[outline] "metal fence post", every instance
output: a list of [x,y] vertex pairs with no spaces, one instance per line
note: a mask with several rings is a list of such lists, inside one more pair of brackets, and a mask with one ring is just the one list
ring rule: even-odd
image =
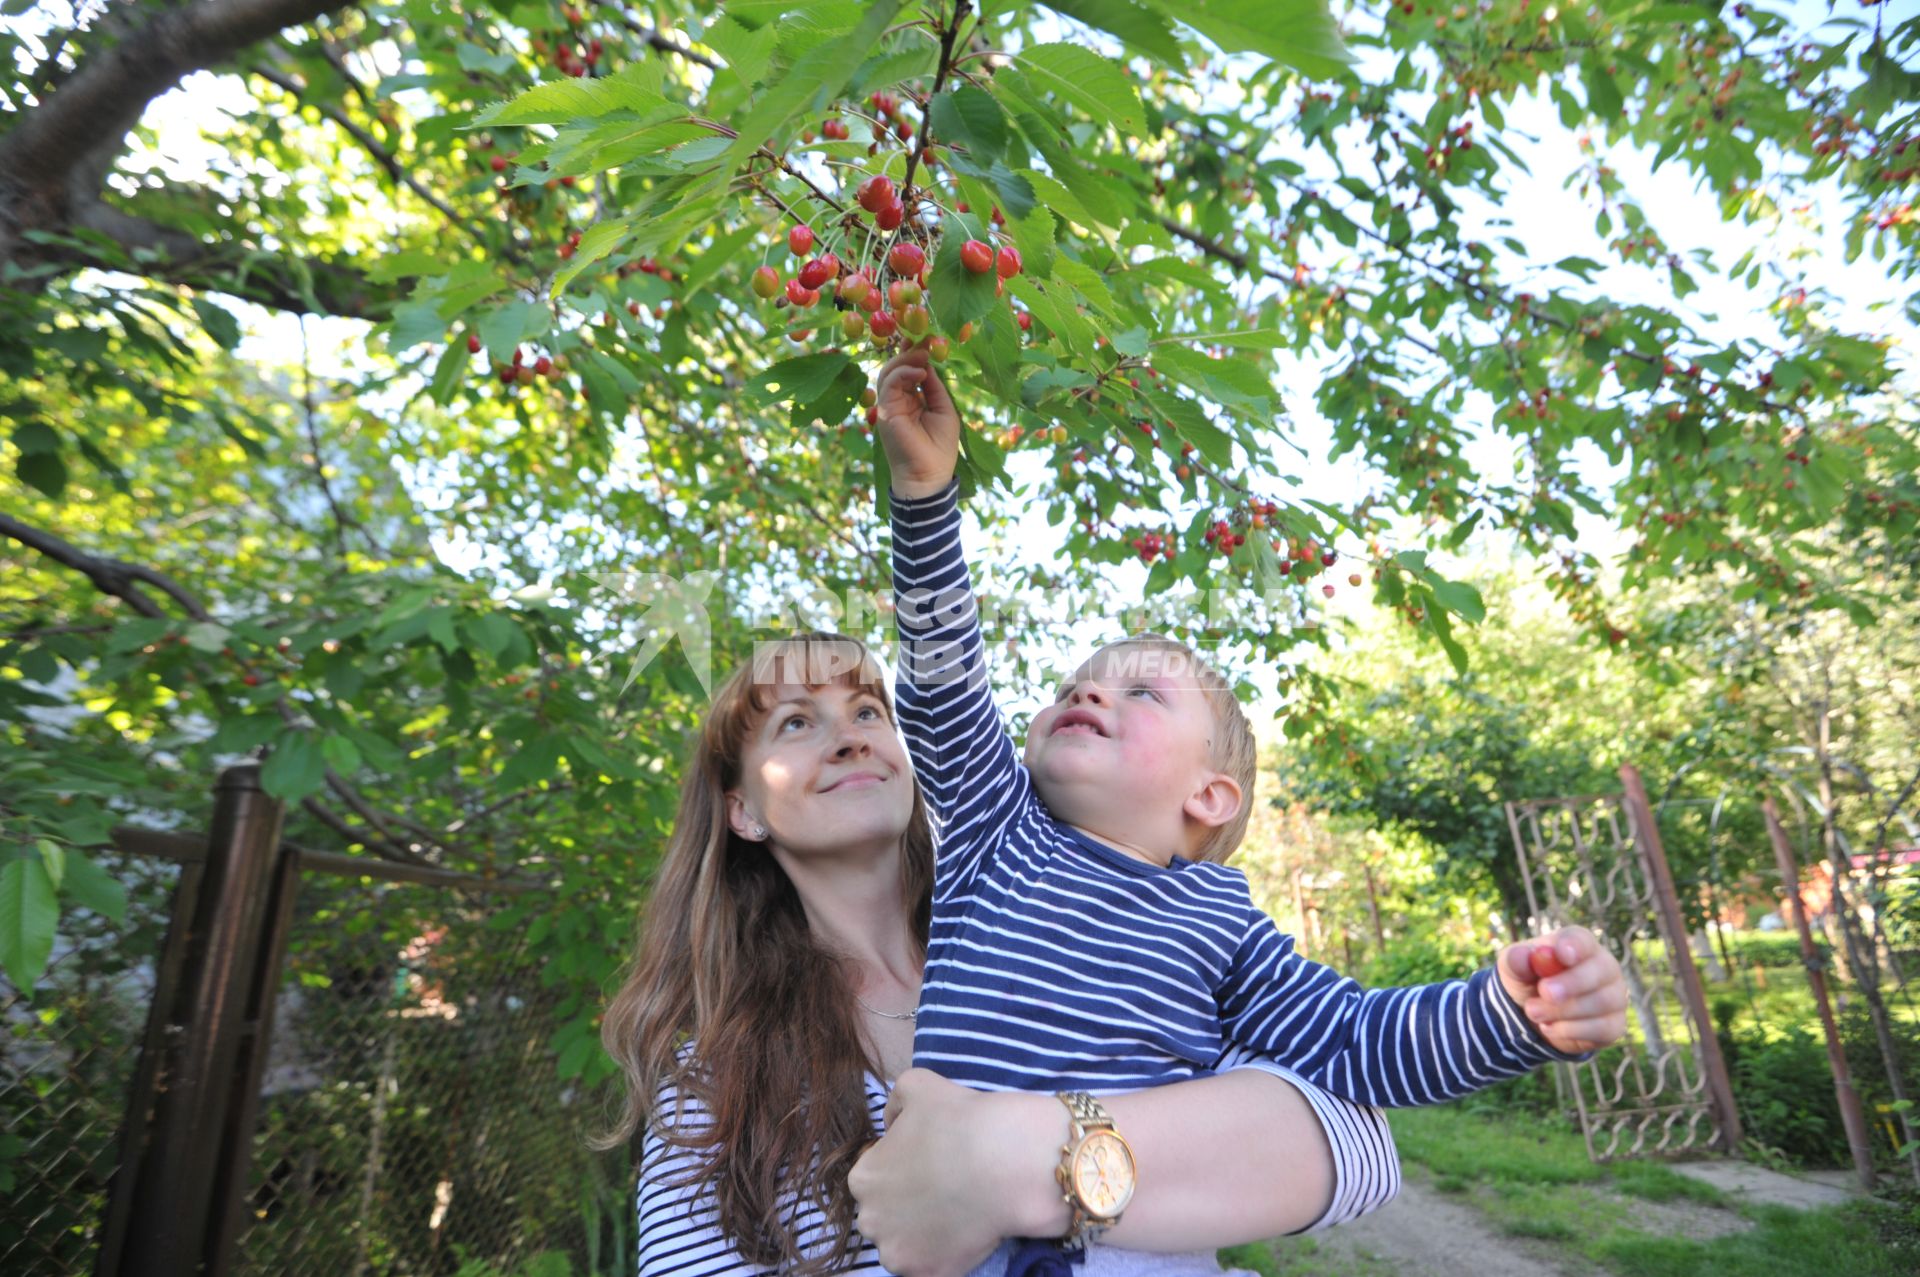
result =
[[224,1153],[233,1146],[230,1122],[252,1108],[240,1094],[264,1047],[254,1004],[262,935],[269,922],[283,807],[261,789],[257,763],[227,768],[218,781],[212,831],[179,973],[170,997],[152,1005],[147,1050],[158,1049],[158,1061],[140,1065],[147,1088],[130,1096],[123,1147],[132,1153],[115,1175],[109,1244],[101,1247],[97,1277],[218,1275],[211,1262],[240,1186]]
[[1672,875],[1644,784],[1636,767],[1624,763],[1619,770],[1638,848],[1645,859],[1653,885],[1678,989],[1699,1027],[1698,1042],[1701,1063],[1707,1086],[1720,1120],[1721,1134],[1726,1153],[1737,1153],[1742,1141],[1742,1127],[1726,1064],[1715,1035],[1698,969],[1694,962]]
[[1799,867],[1771,796],[1763,795],[1762,808],[1791,914],[1797,928],[1803,960],[1823,1030],[1837,1101],[1861,1188],[1870,1193],[1876,1190],[1877,1180],[1863,1107],[1851,1079],[1849,1066],[1830,1005],[1823,966],[1815,948],[1799,886]]

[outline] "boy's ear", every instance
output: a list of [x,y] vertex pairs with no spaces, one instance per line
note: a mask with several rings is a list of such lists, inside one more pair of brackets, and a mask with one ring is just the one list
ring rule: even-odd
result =
[[1237,782],[1224,773],[1214,773],[1184,804],[1183,811],[1190,818],[1210,829],[1226,824],[1238,814],[1243,800],[1241,788]]

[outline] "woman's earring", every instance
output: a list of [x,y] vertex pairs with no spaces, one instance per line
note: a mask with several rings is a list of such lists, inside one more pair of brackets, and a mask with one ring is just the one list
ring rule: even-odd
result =
[[752,833],[755,838],[765,838],[768,833],[766,828],[756,824],[753,828]]

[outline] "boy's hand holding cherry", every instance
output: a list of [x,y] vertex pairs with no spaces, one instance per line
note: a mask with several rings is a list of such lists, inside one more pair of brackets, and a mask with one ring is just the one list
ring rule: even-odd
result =
[[1618,960],[1585,928],[1574,926],[1560,929],[1540,939],[1510,945],[1501,953],[1497,969],[1504,988],[1551,1046],[1565,1053],[1582,1053],[1606,1047],[1624,1037],[1627,990]]
[[957,465],[961,424],[956,408],[923,342],[896,354],[881,370],[877,379],[877,426],[889,462],[891,492],[908,500],[939,494],[953,478]]

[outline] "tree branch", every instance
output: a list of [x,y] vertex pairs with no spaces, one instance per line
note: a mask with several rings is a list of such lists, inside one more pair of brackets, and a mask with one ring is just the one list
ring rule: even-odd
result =
[[307,97],[307,86],[294,77],[257,64],[248,68],[252,73],[284,90],[302,104],[311,106],[346,132],[396,183],[405,187],[438,212],[452,228],[466,236],[483,249],[493,251],[494,246],[484,233],[462,219],[453,209],[415,178],[405,165],[365,129],[333,103]]
[[202,0],[162,11],[143,27],[129,31],[117,45],[88,58],[57,90],[20,117],[18,125],[0,141],[0,174],[8,185],[23,188],[64,185],[67,174],[100,147],[119,144],[138,121],[147,104],[190,72],[224,61],[235,52],[288,27],[302,25],[326,13],[349,6],[352,0]]

